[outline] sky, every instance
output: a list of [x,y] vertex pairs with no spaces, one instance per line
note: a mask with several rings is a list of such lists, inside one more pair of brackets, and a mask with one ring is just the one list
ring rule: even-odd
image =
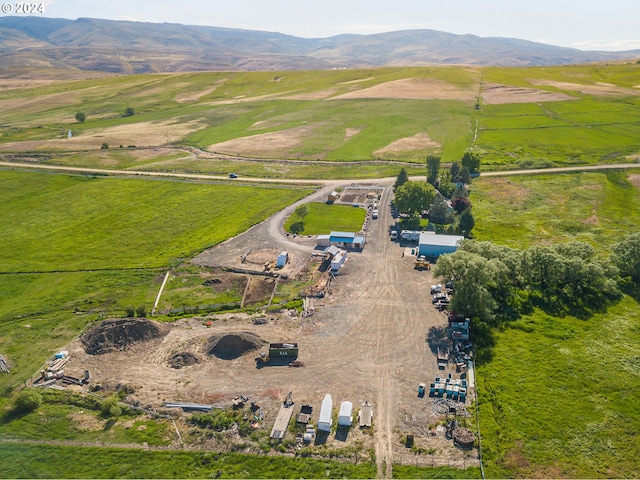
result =
[[586,50],[617,50],[640,49],[640,0],[370,0],[178,0],[42,0],[45,12],[41,16],[73,19],[84,17],[161,23],[165,22],[279,32],[305,38],[322,38],[345,33],[368,34],[413,29],[429,29],[458,34],[472,34],[484,37],[509,37]]

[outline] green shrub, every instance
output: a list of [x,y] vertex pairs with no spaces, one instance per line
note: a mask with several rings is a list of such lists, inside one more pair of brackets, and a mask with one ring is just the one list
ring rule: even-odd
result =
[[40,392],[34,389],[25,389],[19,393],[14,402],[14,410],[21,412],[31,412],[35,410],[41,406],[43,400]]

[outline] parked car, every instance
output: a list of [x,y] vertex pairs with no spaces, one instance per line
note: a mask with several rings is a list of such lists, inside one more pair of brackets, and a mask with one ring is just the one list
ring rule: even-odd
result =
[[234,173],[229,173],[229,178],[236,179],[234,178],[238,178],[238,175]]

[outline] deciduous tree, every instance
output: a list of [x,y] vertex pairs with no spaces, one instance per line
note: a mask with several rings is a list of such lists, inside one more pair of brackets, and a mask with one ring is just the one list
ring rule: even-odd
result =
[[481,164],[480,158],[477,154],[469,152],[465,152],[462,157],[461,161],[462,167],[467,167],[470,173],[474,174],[479,172],[480,166],[480,162]]
[[399,211],[410,215],[419,214],[423,211],[428,210],[434,199],[436,190],[433,186],[425,182],[419,181],[408,181],[396,190],[394,202]]
[[629,278],[636,285],[640,285],[640,233],[635,233],[628,236],[620,242],[613,245],[611,259],[613,263],[619,270],[620,277]]

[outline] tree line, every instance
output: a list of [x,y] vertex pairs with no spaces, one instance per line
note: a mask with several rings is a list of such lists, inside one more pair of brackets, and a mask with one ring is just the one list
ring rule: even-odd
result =
[[455,292],[449,305],[450,310],[459,312],[489,326],[496,326],[505,321],[537,307],[556,315],[570,314],[580,317],[589,317],[593,312],[605,310],[608,305],[620,299],[622,291],[639,293],[640,289],[640,233],[634,233],[612,246],[610,254],[606,257],[584,242],[575,241],[548,246],[534,246],[522,251],[484,241],[464,240],[456,253],[440,256],[435,267],[434,274],[454,283]]

